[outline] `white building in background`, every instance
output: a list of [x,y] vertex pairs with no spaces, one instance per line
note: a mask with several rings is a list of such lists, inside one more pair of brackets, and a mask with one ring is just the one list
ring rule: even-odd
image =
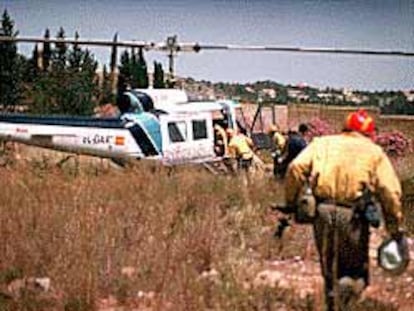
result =
[[264,88],[266,89],[262,89],[261,91],[264,97],[265,96],[266,96],[273,99],[276,98],[277,93],[275,89],[269,88]]
[[288,89],[288,97],[293,98],[297,98],[302,94],[302,90],[298,89]]
[[414,90],[408,90],[403,92],[407,99],[407,101],[414,102]]

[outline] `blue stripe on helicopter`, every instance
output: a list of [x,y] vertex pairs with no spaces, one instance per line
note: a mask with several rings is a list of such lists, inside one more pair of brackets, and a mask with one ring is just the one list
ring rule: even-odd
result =
[[61,126],[84,127],[107,128],[124,128],[123,121],[119,118],[102,118],[80,117],[76,117],[56,116],[52,117],[48,116],[38,116],[16,115],[0,114],[0,122],[15,123],[27,124],[50,125]]
[[159,153],[156,147],[140,125],[134,122],[133,126],[129,127],[128,128],[133,137],[145,156],[151,156],[158,155]]
[[[143,112],[138,114],[130,113],[123,114],[121,118],[126,123],[125,128],[129,129],[133,126],[137,126],[140,128],[136,130],[134,128],[134,133],[131,133],[139,146],[143,149],[147,150],[148,154],[143,151],[146,155],[156,155],[161,153],[162,147],[162,142],[160,126],[160,122],[152,113]],[[141,147],[141,144],[145,145]]]

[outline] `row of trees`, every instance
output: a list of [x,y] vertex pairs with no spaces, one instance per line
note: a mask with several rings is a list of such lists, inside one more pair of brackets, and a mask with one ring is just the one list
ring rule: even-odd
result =
[[[16,45],[12,43],[0,43],[0,105],[7,107],[10,105],[16,105],[19,101],[21,92],[21,85],[19,82],[22,77],[23,72],[19,69],[22,68],[22,60],[17,53]],[[4,11],[1,22],[0,35],[16,37],[19,33],[14,30],[14,23],[6,11]]]
[[[97,106],[115,102],[117,92],[121,92],[128,88],[147,88],[149,85],[148,70],[142,49],[138,50],[124,51],[121,56],[120,65],[117,65],[116,48],[112,49],[109,71],[105,64],[100,75],[97,73],[98,63],[92,53],[76,44],[69,46],[64,43],[51,44],[47,42],[43,42],[41,52],[37,44],[34,48],[31,57],[27,58],[19,53],[15,42],[0,42],[0,107],[6,111],[24,110],[35,113],[79,115],[91,115]],[[6,10],[2,13],[0,35],[17,37],[19,32],[15,30],[13,21]],[[164,72],[160,63],[154,62],[153,88],[162,88],[166,86],[164,80]],[[65,39],[65,29],[60,28],[55,38]],[[50,32],[47,28],[44,35],[45,40],[50,38]],[[79,39],[79,34],[75,32],[75,39]],[[117,40],[116,34],[113,41]]]

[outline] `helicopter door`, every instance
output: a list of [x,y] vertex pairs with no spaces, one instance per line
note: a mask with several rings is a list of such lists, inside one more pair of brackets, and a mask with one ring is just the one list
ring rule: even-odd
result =
[[212,121],[210,115],[205,113],[198,113],[194,114],[162,115],[161,117],[161,128],[163,143],[163,157],[165,163],[172,164],[193,163],[211,160],[214,156],[214,149]]

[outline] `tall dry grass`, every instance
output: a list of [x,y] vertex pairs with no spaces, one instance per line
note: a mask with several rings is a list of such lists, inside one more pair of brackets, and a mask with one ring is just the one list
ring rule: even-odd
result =
[[138,292],[151,293],[151,310],[274,310],[276,303],[288,302],[300,309],[307,310],[309,303],[298,301],[281,291],[270,291],[265,289],[245,290],[243,281],[256,271],[252,258],[259,261],[269,258],[269,240],[274,225],[267,215],[269,202],[280,196],[280,189],[267,179],[255,180],[248,190],[238,178],[212,175],[197,168],[168,169],[150,165],[140,164],[123,171],[94,168],[79,171],[72,168],[58,169],[43,162],[0,170],[0,286],[10,283],[11,279],[33,276],[51,278],[54,294],[42,300],[27,295],[16,301],[0,300],[0,309],[17,310],[95,310],[101,298],[114,296],[119,303],[131,307],[137,304]]
[[[313,300],[321,297],[301,299],[284,288],[252,287],[252,281],[266,261],[285,257],[308,256],[309,230],[296,229],[291,232],[289,241],[284,245],[273,239],[274,221],[268,207],[271,202],[283,200],[283,189],[268,178],[252,179],[248,188],[236,177],[213,175],[200,168],[188,167],[170,169],[153,164],[139,163],[125,170],[117,170],[96,164],[80,167],[69,164],[59,168],[49,160],[43,159],[0,169],[0,310],[63,310],[67,311],[108,310],[100,307],[104,299],[116,301],[115,305],[134,310],[177,310],[320,310],[320,305]],[[16,299],[3,298],[1,292],[13,280],[32,276],[51,278],[52,289],[46,297],[23,291]]]

